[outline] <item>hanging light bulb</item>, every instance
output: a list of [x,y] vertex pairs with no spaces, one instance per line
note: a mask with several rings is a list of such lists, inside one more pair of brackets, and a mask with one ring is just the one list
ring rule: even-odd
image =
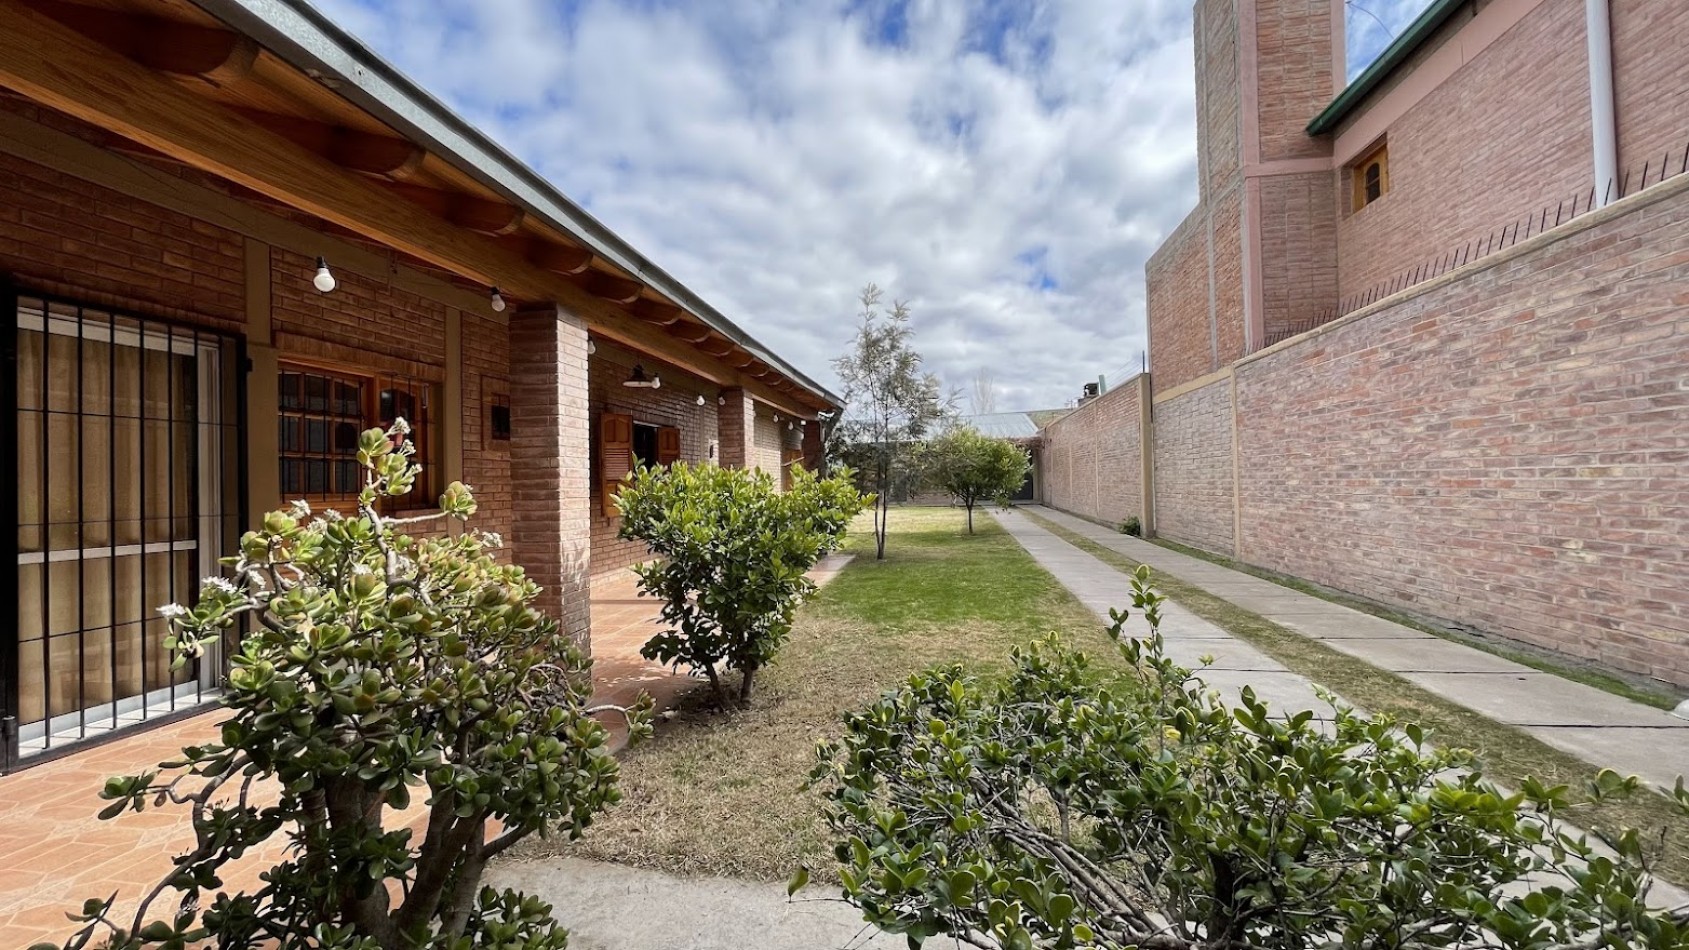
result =
[[596,347],[595,342],[589,339],[587,345],[587,351],[589,355],[596,354]]
[[317,259],[317,268],[312,281],[314,288],[323,293],[333,292],[337,285],[337,281],[329,269],[324,258],[320,256]]
[[718,396],[718,406],[725,406],[727,401],[725,396]]
[[696,404],[700,407],[704,406],[706,403],[705,397],[700,394],[696,400]]
[[497,286],[491,288],[490,299],[490,304],[493,311],[498,312],[503,312],[506,308],[506,302],[502,296]]

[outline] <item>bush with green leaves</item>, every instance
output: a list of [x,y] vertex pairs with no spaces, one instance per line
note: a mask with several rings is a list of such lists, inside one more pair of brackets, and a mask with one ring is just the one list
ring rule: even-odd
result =
[[987,436],[971,428],[958,427],[926,442],[918,452],[919,468],[926,484],[951,496],[966,508],[968,532],[973,533],[973,511],[978,503],[990,501],[1004,503],[1023,486],[1031,466],[1030,458],[1026,450],[1006,440]]
[[[823,747],[812,781],[824,788],[844,892],[872,923],[919,943],[939,934],[971,946],[997,948],[1152,948],[1156,950],[1301,950],[1308,948],[1526,948],[1548,950],[1689,947],[1689,916],[1649,907],[1651,846],[1634,828],[1587,835],[1567,822],[1577,814],[1571,790],[1530,781],[1508,792],[1485,781],[1471,752],[1431,745],[1415,724],[1362,716],[1331,699],[1330,719],[1272,713],[1247,690],[1235,708],[1166,657],[1159,629],[1161,600],[1140,568],[1131,599],[1151,624],[1147,640],[1123,639],[1124,613],[1115,612],[1111,631],[1132,673],[1099,669],[1052,640],[1016,650],[1008,680],[988,686],[952,666],[923,673],[846,720],[845,737]],[[1637,782],[1603,770],[1588,784],[1587,800],[1638,793]],[[1675,799],[1689,810],[1681,779]]]
[[769,662],[787,638],[796,606],[815,588],[805,573],[841,542],[848,524],[869,502],[855,487],[849,469],[824,478],[794,467],[790,488],[782,493],[766,472],[714,465],[677,463],[667,467],[641,467],[616,498],[622,515],[620,537],[641,540],[658,559],[635,567],[642,591],[660,601],[664,629],[642,647],[645,658],[705,673],[719,702],[727,700],[720,676],[725,669],[740,672],[739,703],[748,700],[756,672]]
[[[196,946],[361,950],[511,948],[557,950],[567,939],[543,901],[480,885],[488,860],[535,832],[578,836],[601,810],[618,800],[617,771],[605,727],[592,716],[614,707],[590,707],[590,663],[533,603],[540,590],[519,568],[494,559],[498,536],[472,530],[424,540],[402,533],[406,525],[440,519],[467,520],[477,509],[470,490],[459,482],[445,488],[438,514],[399,519],[381,514],[380,500],[409,493],[418,474],[404,421],[361,434],[357,456],[366,473],[355,514],[313,513],[304,502],[265,515],[260,529],[244,534],[224,576],[206,578],[194,606],[166,605],[178,664],[220,642],[237,643],[221,704],[229,713],[216,742],[184,748],[180,759],[151,772],[108,780],[102,819],[169,803],[190,807],[194,844],[141,902],[131,921],[115,921],[115,898],[89,900],[66,947],[102,945],[131,950]],[[254,891],[222,892],[224,867],[283,837],[288,845]],[[635,736],[649,732],[649,700],[627,713]],[[417,833],[396,814],[419,802]]]
[[1133,537],[1142,537],[1142,524],[1140,519],[1137,515],[1127,516],[1120,528],[1121,533]]

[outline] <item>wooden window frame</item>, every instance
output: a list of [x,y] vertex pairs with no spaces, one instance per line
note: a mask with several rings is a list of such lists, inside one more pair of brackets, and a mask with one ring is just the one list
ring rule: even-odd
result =
[[679,427],[640,421],[630,413],[607,411],[601,412],[597,426],[598,437],[593,452],[593,469],[598,473],[600,514],[609,519],[621,516],[613,497],[627,481],[626,476],[639,461],[634,452],[634,428],[644,427],[656,430],[656,451],[654,460],[645,460],[648,464],[667,465],[681,459],[681,431]]
[[[1367,150],[1349,166],[1351,189],[1352,213],[1357,212],[1389,195],[1390,184],[1388,141],[1382,140]],[[1378,193],[1375,197],[1368,194],[1368,170],[1375,165],[1379,168]]]
[[[437,494],[439,440],[433,430],[443,398],[442,387],[433,381],[399,374],[352,367],[328,361],[283,356],[278,362],[277,382],[278,392],[278,464],[291,457],[304,458],[320,457],[302,451],[289,453],[281,448],[281,428],[289,417],[304,419],[326,417],[306,409],[285,409],[280,406],[279,391],[283,378],[290,374],[324,377],[330,380],[357,385],[360,389],[358,431],[390,424],[381,418],[380,397],[384,390],[403,390],[420,397],[420,418],[406,418],[411,427],[410,437],[416,449],[414,459],[423,467],[414,488],[405,496],[380,500],[385,509],[394,511],[427,509]],[[283,486],[281,503],[300,497],[314,506],[349,509],[357,505],[357,491],[315,493],[291,491]]]

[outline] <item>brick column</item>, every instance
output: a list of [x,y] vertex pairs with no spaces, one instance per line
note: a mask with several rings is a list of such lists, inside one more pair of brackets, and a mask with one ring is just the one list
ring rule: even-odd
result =
[[804,458],[804,466],[811,471],[817,472],[821,471],[823,450],[822,439],[822,422],[818,419],[809,419],[802,430],[802,446]]
[[587,331],[583,321],[555,306],[516,313],[509,321],[511,417],[510,466],[515,513],[512,540],[514,559],[545,590],[538,603],[582,649],[590,652],[590,513]]
[[724,467],[748,468],[754,464],[755,403],[742,389],[734,388],[721,390],[721,397],[725,402],[718,404],[718,438],[720,443],[719,462]]

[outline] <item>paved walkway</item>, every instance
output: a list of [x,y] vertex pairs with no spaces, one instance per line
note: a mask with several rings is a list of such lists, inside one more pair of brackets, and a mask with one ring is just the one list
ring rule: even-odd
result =
[[[1635,774],[1655,786],[1670,790],[1679,774],[1689,774],[1689,720],[1453,642],[1137,539],[1053,509],[1034,507],[1029,510],[1133,560],[1197,586],[1222,599],[1403,678],[1499,722],[1515,726],[1554,747],[1622,774]],[[1083,603],[1105,617],[1108,605],[1125,605],[1128,587],[1120,572],[1015,511],[997,513],[998,520],[1047,568],[1071,588]],[[1256,682],[1256,691],[1275,705],[1295,694],[1297,677],[1261,653],[1184,611],[1170,612],[1162,630],[1169,643],[1188,653],[1197,641],[1231,640],[1217,651],[1222,660],[1206,678],[1224,688],[1243,681]],[[1186,662],[1176,649],[1174,659]]]
[[552,903],[556,919],[570,931],[569,950],[831,950],[878,950],[905,947],[906,941],[865,925],[861,911],[839,899],[839,887],[814,884],[789,901],[784,884],[711,877],[681,876],[571,858],[499,861],[488,872],[487,884],[498,887],[512,887]]

